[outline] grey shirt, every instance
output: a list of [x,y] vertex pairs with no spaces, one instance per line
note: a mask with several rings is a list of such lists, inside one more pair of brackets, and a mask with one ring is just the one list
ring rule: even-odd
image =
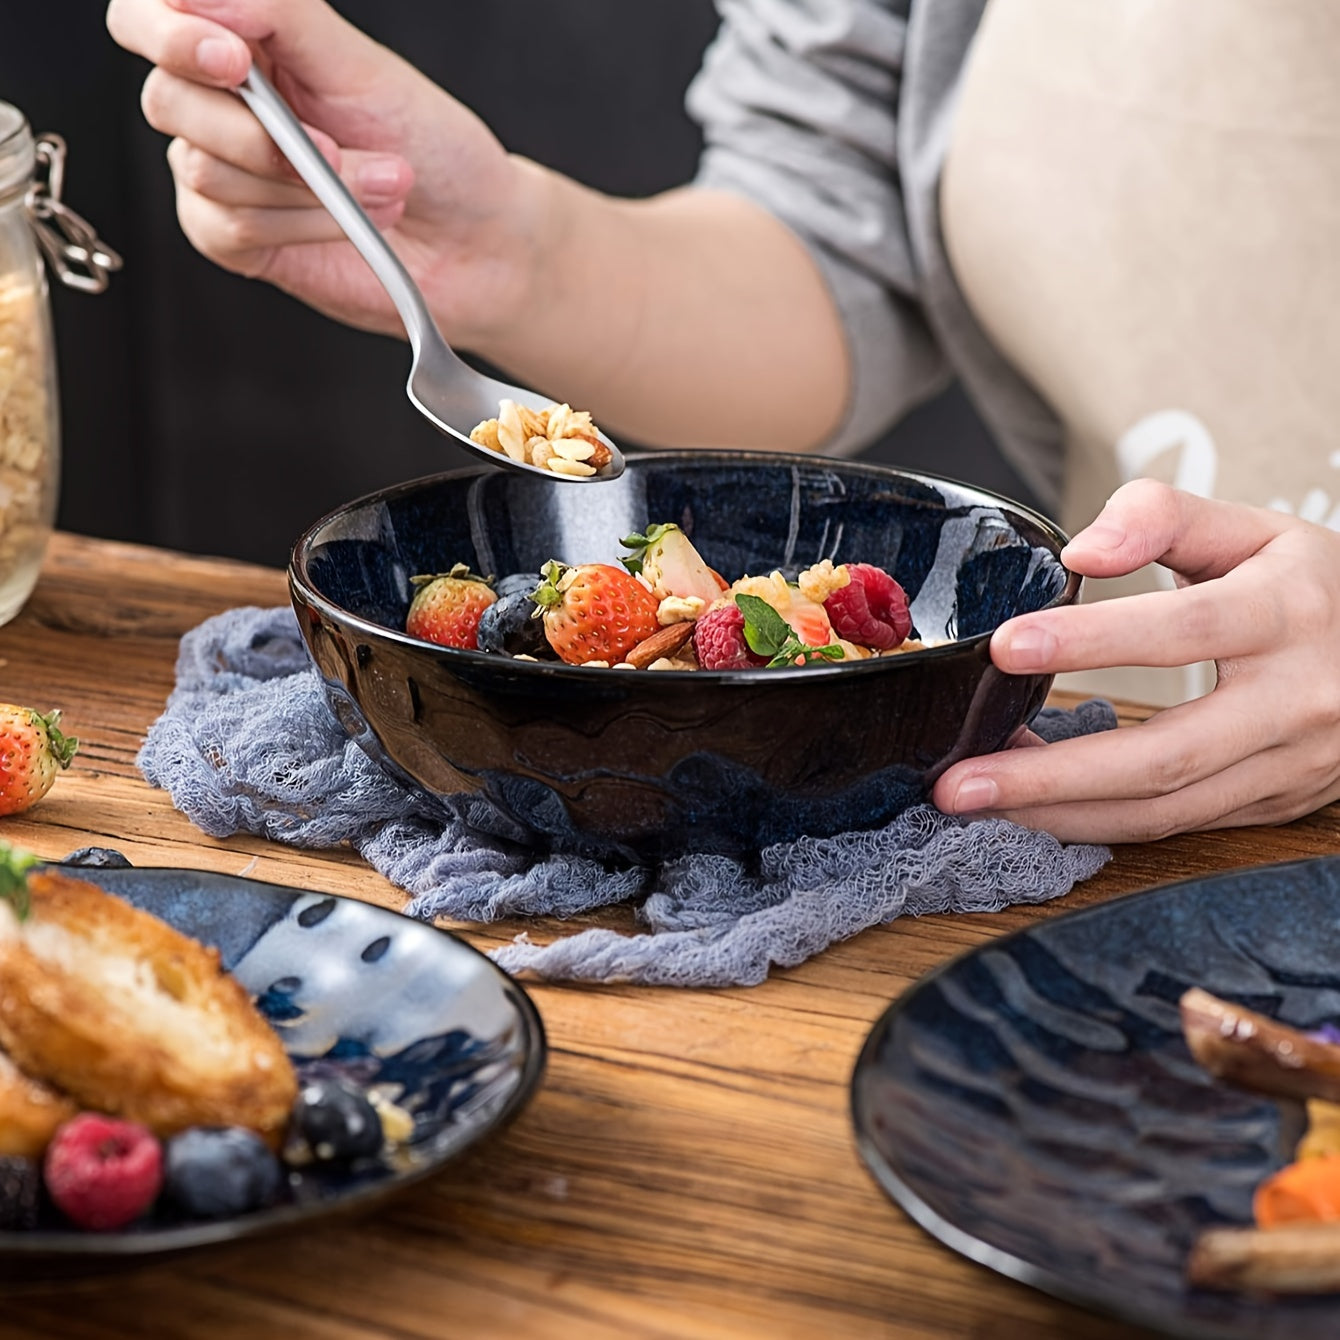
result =
[[836,454],[855,452],[952,376],[957,375],[1016,469],[1049,509],[1059,504],[1064,459],[1062,428],[1051,410],[997,351],[977,323],[952,275],[939,226],[938,188],[965,59],[987,0],[717,0],[723,26],[687,96],[690,113],[703,125],[706,143],[698,184],[743,194],[765,207],[800,235],[815,257],[840,312],[852,359],[853,385],[843,424],[824,450]]

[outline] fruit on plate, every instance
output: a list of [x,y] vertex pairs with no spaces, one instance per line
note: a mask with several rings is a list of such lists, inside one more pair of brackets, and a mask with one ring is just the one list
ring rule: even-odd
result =
[[192,1125],[242,1125],[279,1144],[297,1088],[293,1067],[277,1035],[240,984],[222,969],[218,953],[94,885],[50,869],[27,875],[27,915],[0,900],[0,1044],[24,1073],[68,1095],[78,1106],[136,1121],[165,1137]]
[[733,601],[714,608],[697,620],[693,632],[694,650],[700,667],[705,670],[729,670],[761,667],[767,665],[767,658],[751,650],[745,636],[745,616],[742,608]]
[[65,735],[57,728],[62,714],[58,710],[43,714],[31,708],[12,704],[0,704],[0,815],[22,812],[46,795],[60,772],[68,767],[77,750],[78,739]]
[[60,1128],[46,1151],[43,1168],[45,1183],[54,1203],[77,1226],[99,1232],[120,1229],[137,1218],[155,1201],[162,1183],[162,1152],[158,1140],[142,1125],[86,1111]]
[[670,596],[702,600],[706,607],[721,596],[725,585],[702,558],[683,530],[675,524],[659,523],[648,527],[645,533],[634,533],[621,540],[621,544],[633,552],[621,561],[629,572],[643,577],[659,601]]
[[877,650],[887,650],[901,645],[911,633],[912,620],[906,595],[901,585],[882,569],[869,563],[842,564],[834,571],[846,575],[847,581],[830,592],[822,602],[835,634],[842,639]]
[[174,1136],[166,1145],[164,1195],[184,1213],[193,1218],[213,1219],[233,1216],[269,1206],[281,1197],[285,1175],[279,1159],[254,1132],[238,1127],[193,1127]]
[[535,576],[511,576],[503,578],[497,585],[497,599],[482,611],[477,630],[477,646],[480,651],[553,659],[553,653],[545,637],[544,628],[533,593],[540,580]]
[[27,1230],[36,1227],[41,1207],[41,1175],[39,1163],[33,1157],[3,1156],[0,1160],[0,1231]]
[[472,574],[466,564],[457,564],[446,574],[416,576],[410,579],[417,589],[406,617],[406,632],[412,636],[444,646],[473,650],[477,648],[477,631],[482,613],[498,599],[496,593],[484,578]]
[[294,1105],[289,1146],[285,1153],[295,1162],[328,1162],[371,1156],[380,1152],[384,1137],[381,1117],[365,1094],[335,1079],[317,1077],[304,1080]]
[[592,563],[568,567],[553,560],[544,566],[543,579],[533,597],[543,610],[544,631],[550,646],[565,663],[581,665],[596,661],[612,666],[623,661],[628,653],[660,628],[657,615],[659,601],[645,586],[623,568],[605,564]]

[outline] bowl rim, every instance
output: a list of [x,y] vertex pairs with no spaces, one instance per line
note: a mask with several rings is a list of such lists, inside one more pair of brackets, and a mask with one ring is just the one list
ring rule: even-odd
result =
[[[522,660],[481,651],[438,645],[358,615],[316,589],[306,561],[314,538],[336,519],[357,509],[388,502],[428,485],[494,473],[486,462],[426,475],[376,489],[338,505],[309,525],[291,545],[287,574],[291,598],[360,632],[462,665],[506,667],[522,675],[559,677],[605,675],[610,667],[574,665],[559,661]],[[1055,522],[1033,508],[995,492],[958,479],[876,463],[794,453],[694,448],[686,449],[626,452],[627,466],[653,461],[680,464],[722,465],[732,463],[842,469],[876,478],[903,479],[935,487],[946,485],[970,495],[973,501],[1012,512],[1036,526],[1055,545],[1057,556],[1070,538]],[[857,662],[827,662],[794,667],[756,667],[726,670],[658,670],[656,682],[704,682],[754,686],[802,677],[825,681],[835,675],[907,672],[911,667],[963,654],[990,641],[994,629],[979,634],[893,656],[873,657]],[[1081,575],[1061,564],[1067,578],[1060,592],[1040,608],[1044,610],[1076,604],[1082,582]]]

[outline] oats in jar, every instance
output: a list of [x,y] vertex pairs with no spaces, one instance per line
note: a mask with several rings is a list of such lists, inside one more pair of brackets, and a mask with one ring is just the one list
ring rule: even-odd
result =
[[566,404],[555,404],[537,411],[508,398],[500,402],[499,417],[481,422],[469,433],[472,441],[517,462],[547,469],[554,473],[580,477],[592,477],[612,459],[612,453],[600,438],[589,411],[575,411]]
[[40,562],[52,518],[55,465],[49,415],[46,359],[43,344],[44,315],[39,307],[39,295],[30,281],[14,276],[0,279],[0,574]]

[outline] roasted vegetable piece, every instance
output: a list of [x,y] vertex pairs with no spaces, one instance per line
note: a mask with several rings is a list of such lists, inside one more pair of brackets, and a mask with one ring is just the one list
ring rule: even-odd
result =
[[1340,1101],[1340,1047],[1218,998],[1199,988],[1191,988],[1181,996],[1180,1006],[1183,1031],[1193,1056],[1211,1074],[1244,1088],[1271,1095]]

